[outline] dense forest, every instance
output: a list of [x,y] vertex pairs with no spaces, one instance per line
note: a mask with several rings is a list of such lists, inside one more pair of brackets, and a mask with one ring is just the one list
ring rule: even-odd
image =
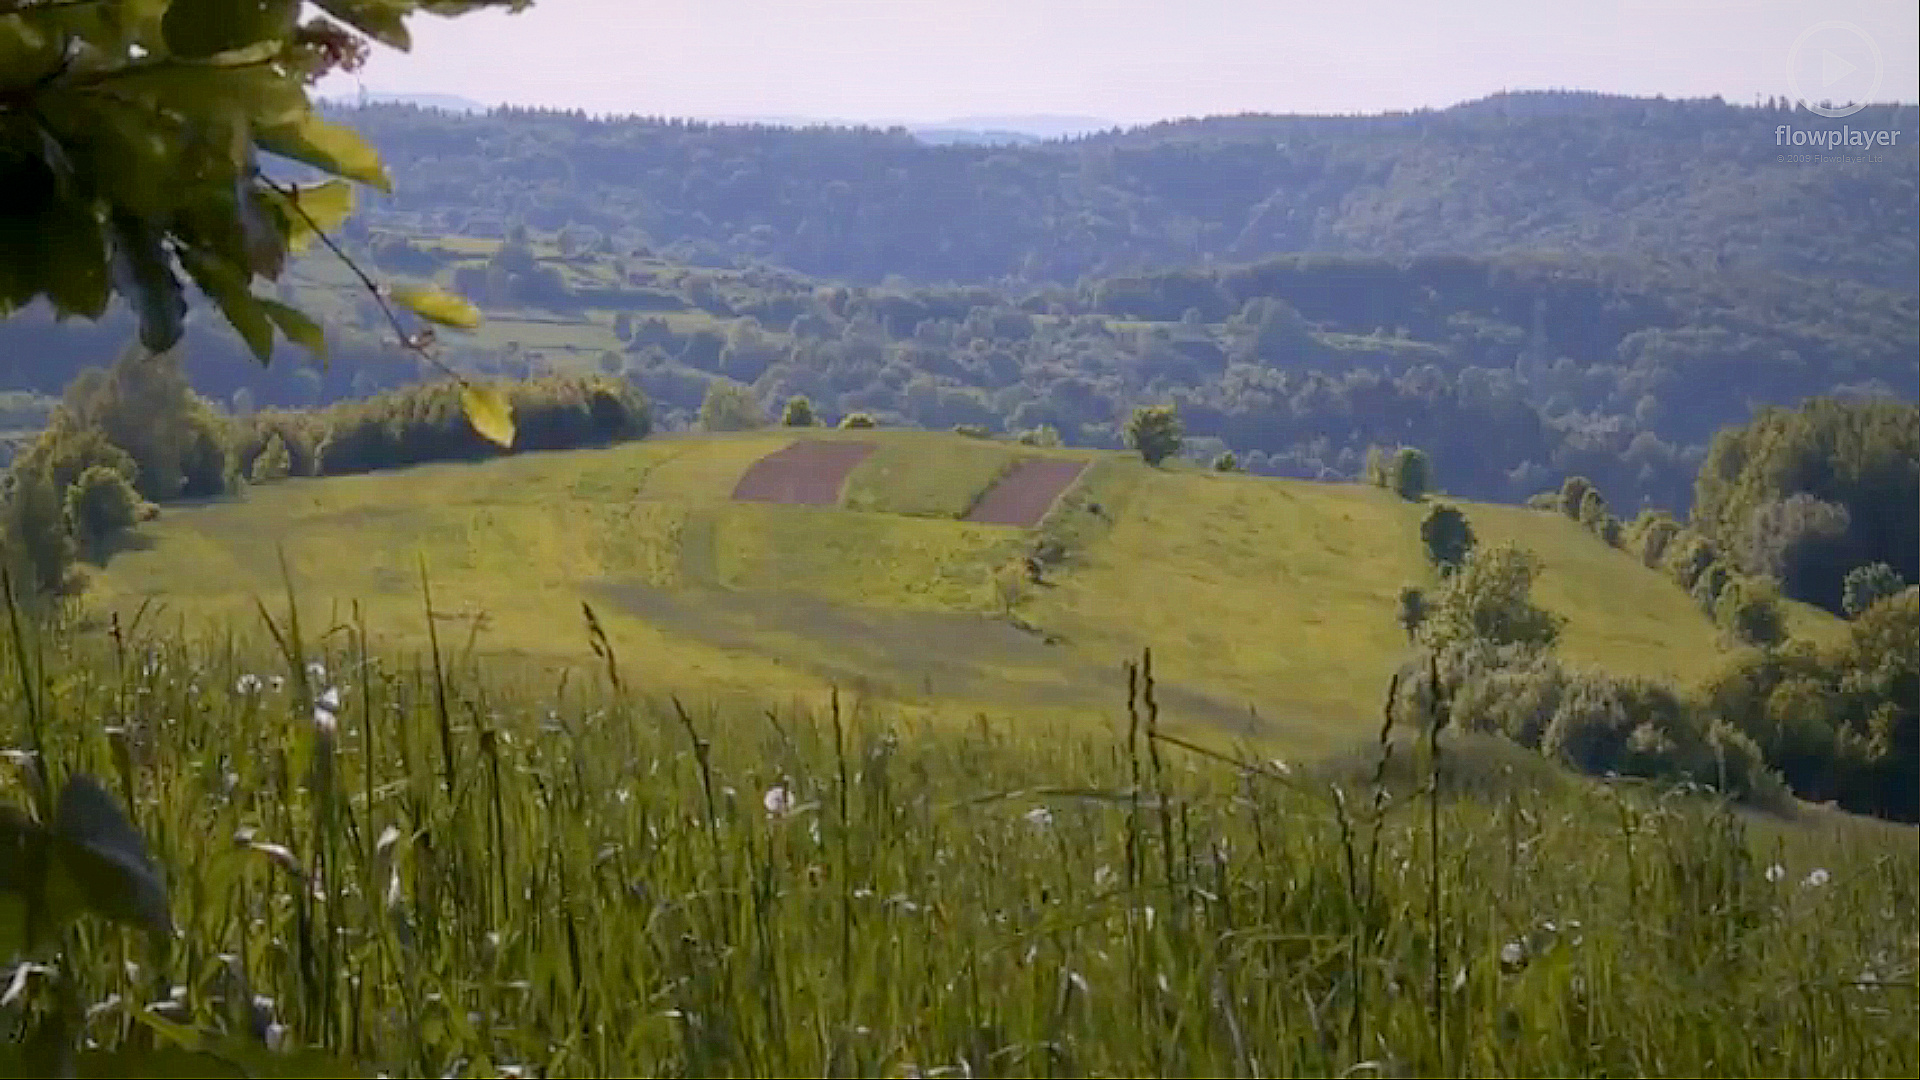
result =
[[[1916,203],[1915,107],[1873,107],[1840,121],[1782,107],[1550,93],[1502,95],[1450,109],[1367,117],[1246,116],[1184,121],[1028,147],[927,147],[906,131],[738,126],[508,110],[477,118],[396,105],[354,110],[344,118],[381,148],[397,184],[375,221],[421,231],[501,236],[517,221],[545,231],[576,225],[659,246],[681,261],[725,264],[742,256],[817,276],[875,283],[894,275],[916,283],[1062,282],[1162,266],[1241,261],[1294,250],[1401,255],[1555,250],[1684,257],[1691,265],[1759,268],[1912,289]],[[1881,161],[1783,162],[1776,129],[1843,126],[1901,129],[1904,135]]]
[[[1319,478],[1357,477],[1370,445],[1420,445],[1454,494],[1517,501],[1581,475],[1622,508],[1686,509],[1714,431],[1816,395],[1920,397],[1914,108],[1871,108],[1852,118],[1909,133],[1876,161],[1781,162],[1776,129],[1829,124],[1804,110],[1577,94],[1517,94],[1438,111],[1373,117],[1223,117],[1020,147],[928,146],[903,131],[729,126],[514,110],[471,116],[390,104],[347,111],[391,163],[396,194],[368,202],[344,229],[345,250],[384,277],[434,278],[480,301],[491,319],[487,333],[443,346],[454,364],[507,377],[594,373],[628,378],[651,399],[662,427],[690,424],[715,379],[743,383],[767,409],[802,393],[830,418],[859,411],[889,423],[1054,431],[1071,444],[1119,446],[1121,419],[1138,404],[1177,404],[1198,457],[1230,450],[1252,472]],[[317,407],[413,383],[432,373],[391,341],[386,313],[323,257],[305,259],[281,295],[324,312],[334,343],[328,363],[258,365],[210,312],[190,315],[184,364],[194,387],[228,411]],[[77,373],[114,355],[131,333],[131,319],[61,325],[30,310],[0,323],[0,379],[21,397],[3,427],[17,441]]]

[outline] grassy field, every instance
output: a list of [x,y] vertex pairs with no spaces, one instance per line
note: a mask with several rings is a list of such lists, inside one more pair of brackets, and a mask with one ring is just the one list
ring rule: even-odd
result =
[[[1402,585],[1432,582],[1416,536],[1421,509],[1377,489],[1148,468],[1120,454],[1026,448],[919,432],[852,432],[882,445],[849,479],[845,499],[865,511],[735,503],[728,496],[745,468],[794,436],[776,429],[734,436],[670,436],[615,448],[257,487],[235,502],[168,511],[95,575],[86,603],[130,615],[144,601],[165,605],[146,616],[206,627],[253,614],[256,597],[281,594],[280,550],[314,616],[341,619],[355,602],[389,644],[417,647],[426,637],[420,599],[422,566],[431,578],[438,631],[453,646],[527,660],[547,670],[583,663],[581,602],[591,603],[638,678],[727,694],[819,695],[830,684],[852,686],[916,715],[1022,717],[1041,722],[1114,718],[1113,672],[1147,645],[1160,657],[1169,723],[1306,754],[1342,744],[1372,721],[1387,677],[1407,653],[1393,610]],[[1564,656],[1614,671],[1695,680],[1723,657],[1717,631],[1671,583],[1556,515],[1469,504],[1467,512],[1487,540],[1514,539],[1543,556],[1538,598],[1569,619]],[[1018,625],[998,616],[992,573],[1036,538],[1026,530],[953,521],[1016,454],[1076,455],[1095,461],[1040,530],[1064,547],[1065,558],[1017,603]]]
[[[1701,797],[1577,781],[1501,744],[1446,738],[1437,762],[1400,737],[1377,785],[1371,750],[1336,772],[1226,765],[1159,737],[1153,686],[1113,731],[1019,719],[933,727],[883,707],[681,709],[649,691],[659,662],[631,644],[569,680],[535,680],[493,660],[408,657],[372,646],[358,621],[327,633],[325,620],[269,600],[279,648],[255,616],[197,644],[152,625],[106,634],[25,626],[0,636],[0,715],[9,716],[10,768],[0,772],[0,803],[32,805],[36,778],[91,773],[148,839],[176,933],[167,953],[90,916],[66,936],[57,965],[14,978],[0,1022],[66,1005],[88,1041],[79,1075],[241,1075],[187,1070],[178,1046],[210,1047],[266,1076],[463,1076],[1908,1076],[1920,1065],[1914,996],[1920,946],[1920,859],[1909,831],[1821,814],[1791,825],[1728,810]],[[1145,478],[1130,496],[1145,528],[1162,481]],[[1238,483],[1211,484],[1222,507],[1243,497]],[[0,1072],[33,1049],[2,1043]],[[665,444],[639,455],[671,468]]]

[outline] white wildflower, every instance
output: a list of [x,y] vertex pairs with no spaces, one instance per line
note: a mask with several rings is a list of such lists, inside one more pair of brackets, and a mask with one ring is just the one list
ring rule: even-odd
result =
[[1526,965],[1528,958],[1526,946],[1521,940],[1513,940],[1503,945],[1500,951],[1500,962],[1502,969],[1509,972],[1518,971]]
[[1804,887],[1813,888],[1823,887],[1829,882],[1830,878],[1828,871],[1823,868],[1816,868],[1810,872],[1802,882]]
[[1783,880],[1786,876],[1786,869],[1780,864],[1776,863],[1771,865],[1765,870],[1764,875],[1765,879],[1769,882],[1777,883]]
[[767,815],[773,818],[783,818],[792,812],[792,800],[790,792],[784,784],[776,784],[766,790],[763,796],[763,806]]
[[1047,807],[1041,806],[1027,811],[1023,816],[1026,821],[1035,827],[1044,829],[1051,826],[1053,822],[1052,814]]
[[322,663],[315,661],[308,664],[306,670],[308,680],[315,683],[325,682],[327,678],[327,670]]
[[250,673],[243,673],[235,683],[235,693],[242,695],[251,695],[259,693],[263,686],[263,682],[257,675]]

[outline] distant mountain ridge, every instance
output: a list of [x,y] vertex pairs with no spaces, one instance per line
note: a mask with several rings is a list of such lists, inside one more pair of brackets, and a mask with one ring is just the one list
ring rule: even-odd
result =
[[[517,220],[544,231],[574,225],[643,241],[684,261],[722,266],[753,259],[819,277],[856,281],[1071,283],[1085,277],[1301,252],[1385,255],[1554,252],[1646,258],[1851,280],[1911,291],[1920,275],[1920,107],[1873,105],[1841,121],[1783,107],[1571,93],[1514,93],[1443,109],[1372,116],[1219,116],[1097,131],[1033,144],[995,136],[1003,117],[967,118],[945,134],[867,127],[753,125],[649,118],[595,119],[580,113],[507,108],[478,116],[378,105],[344,115],[382,150],[396,179],[396,195],[378,202],[369,221],[499,234]],[[1790,157],[1777,142],[1779,128],[1839,128],[1897,128],[1903,136],[1885,153],[1814,162]]]

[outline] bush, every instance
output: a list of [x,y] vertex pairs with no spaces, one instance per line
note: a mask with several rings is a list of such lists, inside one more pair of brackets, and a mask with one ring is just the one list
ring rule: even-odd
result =
[[525,451],[571,449],[645,437],[651,430],[651,412],[645,397],[624,380],[595,376],[549,376],[508,384],[506,391],[518,430],[513,448],[503,448],[480,436],[466,419],[457,383],[437,382],[385,392],[368,399],[341,403],[309,416],[315,434],[316,475],[343,475],[438,461],[475,460]]
[[114,536],[132,527],[138,519],[140,499],[123,474],[109,467],[95,466],[88,469],[67,489],[64,512],[66,525],[80,550],[97,556]]
[[1715,621],[1729,632],[1738,643],[1746,645],[1773,646],[1782,643],[1787,636],[1784,612],[1779,601],[1778,590],[1770,580],[1746,575],[1738,575],[1719,593],[1714,612]]
[[1843,583],[1842,609],[1848,618],[1857,618],[1860,614],[1879,601],[1899,594],[1905,586],[1898,573],[1887,563],[1877,562],[1855,568],[1847,573]]
[[1214,472],[1229,473],[1240,471],[1240,464],[1233,452],[1229,450],[1217,454],[1210,465]]
[[1135,409],[1126,426],[1125,437],[1127,446],[1137,451],[1146,464],[1156,467],[1179,452],[1184,442],[1184,426],[1175,408],[1170,405],[1160,406],[1146,406]]
[[1475,546],[1476,538],[1469,522],[1461,511],[1450,505],[1440,504],[1432,507],[1423,519],[1420,532],[1422,542],[1432,563],[1445,575],[1451,574],[1462,565]]
[[1410,642],[1416,639],[1420,626],[1427,614],[1426,596],[1421,588],[1414,586],[1406,586],[1400,591],[1397,616],[1397,620]]
[[843,429],[870,429],[878,427],[874,417],[865,412],[854,412],[845,415],[838,426]]
[[1039,447],[1055,447],[1060,446],[1062,441],[1057,430],[1051,425],[1042,424],[1036,427],[1025,430],[1018,437],[1018,442],[1024,445]]
[[291,457],[284,439],[278,432],[271,432],[259,454],[255,456],[247,474],[250,481],[257,484],[285,479],[291,472]]
[[701,429],[710,432],[728,432],[753,430],[765,426],[766,420],[750,389],[741,383],[725,378],[716,378],[710,382],[698,414],[698,421]]
[[1413,447],[1400,447],[1394,455],[1390,467],[1390,488],[1402,498],[1411,501],[1423,499],[1432,488],[1432,471],[1430,461],[1423,451]]
[[1449,575],[1423,622],[1423,635],[1430,645],[1440,647],[1478,643],[1494,646],[1511,645],[1538,648],[1550,648],[1558,639],[1563,620],[1532,602],[1530,588],[1542,565],[1537,556],[1508,542],[1493,547],[1471,551],[1456,573]]
[[987,439],[991,437],[991,432],[985,425],[966,423],[953,425],[952,431],[960,436],[977,439]]
[[783,409],[781,422],[784,427],[814,427],[817,423],[817,417],[809,399],[803,395],[794,395],[788,400]]

